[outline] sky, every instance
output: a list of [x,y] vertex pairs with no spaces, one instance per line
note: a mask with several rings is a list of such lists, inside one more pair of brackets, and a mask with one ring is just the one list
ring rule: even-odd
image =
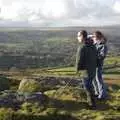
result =
[[120,0],[0,0],[0,26],[23,26],[42,27],[55,27],[74,26],[97,26],[110,25],[114,25],[119,24],[120,18]]

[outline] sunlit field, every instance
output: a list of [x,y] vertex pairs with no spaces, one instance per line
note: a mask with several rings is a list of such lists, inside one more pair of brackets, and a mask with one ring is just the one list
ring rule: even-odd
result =
[[[0,46],[0,87],[1,90],[0,95],[0,120],[51,120],[112,120],[120,120],[120,62],[119,49],[118,45],[113,45],[111,50],[112,40],[107,43],[110,49],[108,55],[105,60],[103,70],[103,77],[107,88],[108,96],[107,100],[100,101],[96,100],[97,104],[97,110],[90,110],[88,106],[87,101],[86,91],[84,88],[83,79],[84,75],[82,71],[76,73],[75,63],[77,43],[75,39],[75,35],[76,31],[66,31],[65,34],[63,30],[55,31],[48,31],[44,32],[36,31],[38,32],[28,31],[20,32],[18,29],[17,32],[9,32],[5,34],[10,36],[9,40],[5,38],[6,42],[1,41]],[[43,100],[38,97],[46,97]],[[39,33],[42,36],[39,39]],[[6,88],[8,90],[1,91]],[[53,37],[55,35],[58,37]]]

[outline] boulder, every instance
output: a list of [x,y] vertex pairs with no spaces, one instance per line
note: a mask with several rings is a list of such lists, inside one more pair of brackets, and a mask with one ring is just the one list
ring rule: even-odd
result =
[[40,105],[44,105],[48,103],[48,97],[44,94],[40,92],[36,92],[34,93],[23,95],[25,96],[25,100],[26,102],[35,103],[39,103]]
[[42,87],[39,82],[33,79],[23,79],[20,83],[18,90],[20,92],[41,92],[42,91]]

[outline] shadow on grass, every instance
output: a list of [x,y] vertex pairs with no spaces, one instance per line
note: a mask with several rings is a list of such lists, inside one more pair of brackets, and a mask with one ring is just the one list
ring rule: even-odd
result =
[[112,84],[113,89],[118,90],[120,90],[120,85],[113,84],[113,86]]
[[[34,116],[38,119],[34,119],[36,120],[78,120],[78,119],[70,115],[66,115],[54,114],[56,115],[52,114],[54,115],[41,116],[36,116],[38,117]],[[32,120],[33,120],[33,119],[29,119]]]
[[70,111],[79,110],[87,108],[88,105],[87,102],[79,102],[71,100],[64,100],[52,99],[51,97],[50,102],[50,107],[52,107],[65,110]]
[[[70,112],[85,109],[89,109],[87,101],[85,102],[80,102],[68,100],[62,100],[52,99],[50,100],[54,103],[49,106],[52,107],[59,109],[65,110]],[[103,110],[107,110],[110,109],[110,106],[106,103],[105,99],[104,101],[96,101],[97,105],[96,110],[101,110],[99,111]]]
[[97,106],[96,110],[102,111],[111,109],[111,106],[110,105],[105,102],[107,101],[99,101],[97,102]]
[[70,115],[64,114],[66,115],[59,114],[55,114],[41,115],[27,114],[23,114],[16,112],[18,113],[14,112],[9,112],[9,111],[5,113],[5,112],[0,111],[0,116],[1,120],[78,120],[78,119]]
[[57,114],[59,115],[53,115],[44,117],[40,120],[78,120],[78,119],[70,115],[61,115]]
[[109,85],[111,84],[107,84],[108,88],[108,90],[111,89],[114,91],[116,91],[120,90],[120,85],[114,84]]

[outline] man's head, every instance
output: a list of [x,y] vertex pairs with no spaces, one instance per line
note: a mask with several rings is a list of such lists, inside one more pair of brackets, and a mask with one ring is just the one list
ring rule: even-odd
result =
[[80,43],[85,41],[87,38],[87,31],[83,30],[79,31],[81,32],[78,32],[77,37],[79,43],[80,41]]

